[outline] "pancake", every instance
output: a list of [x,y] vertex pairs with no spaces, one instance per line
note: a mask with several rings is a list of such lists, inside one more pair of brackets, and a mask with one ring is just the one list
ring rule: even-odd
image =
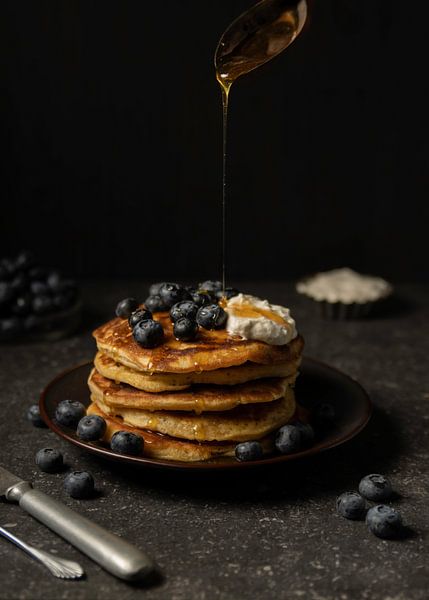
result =
[[264,365],[283,363],[295,360],[301,355],[304,340],[299,335],[286,345],[276,346],[253,340],[245,340],[238,336],[233,336],[225,330],[211,331],[200,329],[196,339],[190,342],[179,341],[174,338],[172,324],[167,312],[154,313],[154,318],[162,324],[166,340],[159,346],[152,349],[145,349],[134,341],[127,319],[116,318],[98,328],[93,332],[99,351],[109,356],[122,365],[138,371],[169,373],[186,373],[204,371],[212,371],[244,364],[248,361]]
[[261,438],[288,422],[294,414],[296,405],[292,388],[288,387],[284,397],[275,401],[261,404],[245,405],[223,412],[204,413],[197,415],[191,412],[155,411],[140,410],[135,408],[113,407],[106,404],[103,399],[94,394],[90,398],[106,414],[115,417],[120,416],[126,424],[139,428],[148,429],[152,431],[187,440],[208,441],[245,441]]
[[300,357],[288,362],[264,365],[248,362],[238,366],[209,371],[202,371],[186,373],[159,373],[146,371],[138,371],[118,363],[107,355],[98,352],[94,360],[97,371],[105,377],[118,382],[122,382],[144,391],[155,393],[167,391],[174,391],[187,389],[194,384],[212,384],[232,386],[263,378],[284,377],[295,377],[301,361]]
[[193,411],[197,414],[208,411],[227,411],[233,409],[241,404],[272,402],[283,397],[289,384],[294,382],[294,377],[289,381],[285,378],[268,379],[232,386],[201,385],[184,391],[178,391],[158,393],[145,392],[125,384],[118,383],[106,378],[93,369],[88,380],[89,387],[94,398],[101,401],[111,408],[133,408],[151,411],[163,410],[174,411]]
[[[125,424],[120,419],[111,417],[103,412],[97,405],[93,403],[87,408],[87,414],[97,414],[105,419],[107,426],[106,432],[103,441],[109,443],[114,433],[120,430],[127,430],[144,437],[144,456],[161,460],[167,460],[187,462],[208,461],[215,458],[222,457],[230,457],[234,456],[236,443],[204,443],[181,440],[168,436],[132,427]],[[274,449],[274,445],[273,436],[268,436],[259,440],[263,448],[264,454],[270,454]]]

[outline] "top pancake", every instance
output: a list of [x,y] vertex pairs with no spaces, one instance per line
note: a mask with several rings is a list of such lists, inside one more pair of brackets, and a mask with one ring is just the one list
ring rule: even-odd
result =
[[93,333],[99,350],[123,365],[139,371],[182,373],[200,371],[210,371],[240,365],[249,361],[259,364],[271,364],[288,362],[299,357],[303,347],[303,339],[299,336],[286,345],[274,346],[255,340],[245,340],[238,336],[233,336],[225,330],[209,331],[201,328],[195,340],[188,342],[179,341],[174,338],[172,325],[168,312],[153,314],[154,319],[162,324],[165,336],[164,342],[158,347],[151,349],[145,349],[135,342],[127,320],[116,318],[97,328]]

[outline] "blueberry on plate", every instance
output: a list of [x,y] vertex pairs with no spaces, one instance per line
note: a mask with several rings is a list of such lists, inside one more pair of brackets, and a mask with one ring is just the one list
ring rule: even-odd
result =
[[252,461],[261,459],[263,455],[263,450],[261,444],[257,441],[247,441],[238,444],[235,448],[235,457],[240,461]]
[[157,321],[148,318],[147,320],[139,321],[133,329],[133,336],[136,342],[141,346],[145,348],[153,348],[160,345],[163,341],[164,337],[164,332],[161,324]]
[[60,471],[63,467],[63,457],[61,453],[57,450],[52,448],[43,448],[36,453],[36,457],[35,461],[40,470],[49,473],[55,473]]
[[86,411],[85,406],[80,402],[67,399],[60,402],[57,407],[55,413],[55,417],[58,422],[62,425],[68,427],[76,427],[81,418],[85,417]]
[[197,313],[196,320],[199,325],[204,328],[210,330],[221,329],[225,327],[227,319],[227,313],[219,305],[215,304],[211,304],[200,308]]
[[86,499],[93,495],[94,491],[94,481],[93,477],[89,472],[83,471],[74,471],[67,474],[64,480],[64,489],[68,495],[76,499]]
[[191,290],[189,291],[192,301],[199,307],[206,306],[211,304],[215,304],[217,301],[215,294],[210,293],[203,290]]
[[117,305],[115,312],[116,316],[124,319],[128,319],[134,311],[136,311],[139,305],[138,301],[133,298],[127,298],[120,301]]
[[160,286],[159,294],[167,307],[170,308],[175,304],[182,301],[190,298],[189,294],[185,288],[176,283],[165,283]]
[[40,428],[44,428],[47,426],[46,425],[42,418],[40,414],[39,406],[36,404],[30,406],[27,412],[27,418],[33,425],[34,426]]
[[150,310],[144,309],[137,309],[137,310],[133,312],[130,316],[128,320],[128,322],[132,330],[135,326],[136,326],[138,322],[145,320],[152,319],[152,313]]
[[198,288],[207,292],[211,292],[215,294],[216,296],[216,292],[222,291],[222,286],[223,288],[222,282],[218,281],[214,281],[208,280],[199,284]]
[[173,329],[173,333],[176,339],[182,341],[189,341],[194,340],[196,336],[198,331],[198,327],[197,323],[193,320],[189,318],[184,317],[177,320],[174,324]]
[[178,303],[174,304],[170,311],[170,318],[173,323],[182,318],[187,318],[193,320],[195,320],[197,312],[199,307],[195,302],[191,301],[183,301]]
[[142,437],[131,432],[123,430],[121,430],[114,433],[111,439],[110,443],[110,447],[113,451],[121,454],[138,455],[142,454],[143,449],[144,445],[144,441]]
[[360,494],[369,500],[377,502],[388,499],[391,495],[393,490],[390,482],[387,478],[380,474],[369,474],[362,479],[359,484],[359,490]]
[[391,507],[384,505],[376,505],[368,510],[366,518],[366,524],[371,532],[378,537],[387,539],[397,537],[401,534],[402,526],[403,528],[402,519],[400,513]]
[[217,299],[226,299],[228,300],[233,297],[238,295],[240,292],[235,288],[230,287],[226,287],[223,291],[222,289],[216,291],[215,294]]
[[279,429],[276,435],[275,441],[275,445],[278,451],[282,454],[290,454],[296,452],[301,449],[302,445],[302,435],[300,429],[296,426],[291,424],[287,424]]
[[337,512],[343,517],[348,519],[355,520],[363,519],[366,511],[366,504],[364,498],[356,492],[352,491],[342,493],[337,499],[336,504]]
[[144,304],[146,308],[153,313],[158,312],[165,312],[170,308],[165,302],[159,294],[154,294],[156,295],[151,295],[145,300]]
[[32,299],[32,309],[35,314],[45,314],[51,311],[53,307],[53,303],[51,297],[44,295],[36,296]]
[[302,446],[309,446],[313,444],[315,435],[312,427],[310,424],[299,421],[294,421],[292,424],[300,430],[301,436]]
[[77,436],[81,439],[85,441],[96,441],[102,438],[106,431],[106,423],[104,419],[100,416],[96,415],[87,415],[82,418],[79,422],[77,428]]

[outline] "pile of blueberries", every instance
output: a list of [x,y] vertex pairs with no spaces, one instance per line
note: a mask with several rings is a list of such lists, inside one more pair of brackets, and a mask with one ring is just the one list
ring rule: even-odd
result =
[[39,265],[31,253],[24,251],[12,259],[3,258],[0,262],[0,334],[4,337],[37,330],[42,320],[48,316],[68,309],[76,303],[78,295],[77,285],[74,281],[63,278],[59,272]]
[[228,316],[218,302],[223,298],[228,299],[238,294],[238,290],[231,288],[222,289],[222,283],[218,281],[206,281],[195,287],[185,287],[176,283],[164,282],[152,284],[149,289],[149,295],[144,303],[144,308],[139,308],[139,302],[133,298],[127,298],[119,302],[116,309],[116,315],[121,318],[127,319],[132,330],[135,341],[144,348],[153,348],[160,345],[164,338],[164,333],[161,323],[153,318],[153,313],[169,311],[170,318],[173,324],[173,333],[176,339],[182,341],[193,341],[197,335],[199,327],[209,330],[224,329]]
[[345,492],[338,497],[336,501],[336,505],[337,511],[342,517],[353,520],[362,520],[365,518],[367,526],[372,533],[378,537],[386,539],[399,538],[403,532],[402,518],[399,512],[390,506],[383,504],[378,504],[368,509],[366,499],[378,503],[387,500],[392,497],[393,491],[391,483],[387,478],[380,474],[371,474],[364,477],[360,482],[358,488],[359,492],[351,491]]

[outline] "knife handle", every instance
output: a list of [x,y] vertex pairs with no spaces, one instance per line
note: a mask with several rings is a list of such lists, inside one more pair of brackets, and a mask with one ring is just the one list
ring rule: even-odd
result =
[[154,563],[150,557],[120,537],[115,535],[72,510],[63,504],[42,492],[33,488],[29,482],[22,482],[8,489],[6,496],[8,500],[18,501],[20,507],[73,545],[115,576],[122,579],[132,581],[140,580],[154,570]]

